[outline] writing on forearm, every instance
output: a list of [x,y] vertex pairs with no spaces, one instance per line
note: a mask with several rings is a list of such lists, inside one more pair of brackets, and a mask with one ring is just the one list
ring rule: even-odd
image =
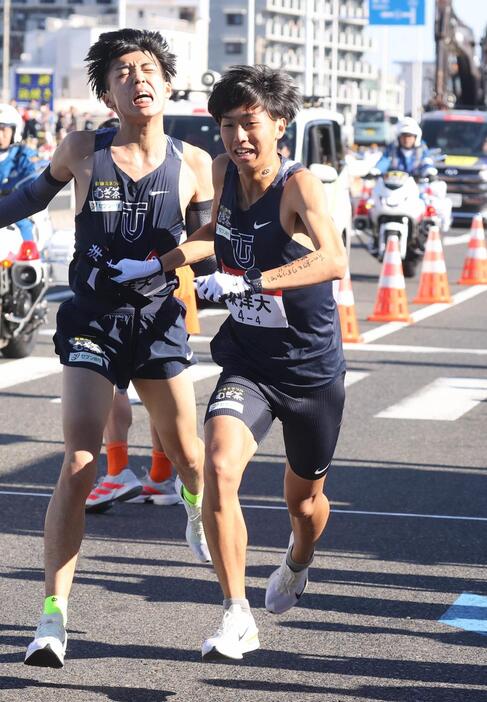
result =
[[272,273],[267,275],[269,282],[272,282],[283,279],[289,276],[308,269],[317,263],[323,263],[326,259],[325,255],[320,251],[316,251],[296,260],[282,266],[277,269]]

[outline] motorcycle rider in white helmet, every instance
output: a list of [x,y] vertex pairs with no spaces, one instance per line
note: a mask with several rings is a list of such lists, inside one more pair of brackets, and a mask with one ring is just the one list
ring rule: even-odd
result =
[[397,170],[406,172],[412,175],[420,175],[427,167],[433,167],[433,161],[429,154],[427,146],[422,140],[422,131],[417,121],[410,117],[406,117],[398,126],[397,138],[397,142],[389,145],[376,165],[376,169],[383,173],[389,170]]
[[[0,108],[0,195],[7,195],[18,186],[37,176],[35,162],[37,156],[36,152],[21,143],[23,128],[23,121],[18,111],[12,105],[1,103]],[[23,239],[29,241],[33,239],[33,222],[29,219],[22,219],[16,222],[20,230]]]

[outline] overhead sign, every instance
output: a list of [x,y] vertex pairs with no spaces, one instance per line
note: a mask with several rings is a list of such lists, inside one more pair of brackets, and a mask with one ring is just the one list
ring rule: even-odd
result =
[[369,25],[425,25],[425,0],[369,0]]
[[31,101],[35,101],[40,104],[47,103],[52,111],[53,107],[54,93],[54,78],[52,70],[46,69],[35,69],[27,68],[23,70],[17,69],[15,73],[14,90],[14,98],[19,106],[24,107],[28,105]]

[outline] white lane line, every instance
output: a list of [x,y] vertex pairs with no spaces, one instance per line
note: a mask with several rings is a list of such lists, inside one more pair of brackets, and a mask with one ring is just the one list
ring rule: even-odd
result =
[[196,335],[190,335],[189,339],[189,343],[191,344],[198,343],[209,343],[211,342],[213,338],[212,336]]
[[[487,291],[487,285],[475,285],[459,292],[452,296],[452,303],[437,303],[418,310],[411,314],[414,323],[440,313],[476,296]],[[411,325],[403,322],[390,322],[365,332],[362,335],[363,339],[363,343],[368,343],[384,337],[406,327]]]
[[41,336],[53,336],[56,330],[55,328],[42,328],[44,329],[40,329],[38,333]]
[[368,372],[354,371],[347,371],[345,378],[345,387],[348,387],[362,380],[370,374]]
[[[333,514],[344,514],[370,516],[375,516],[405,518],[416,518],[446,520],[481,522],[487,522],[487,517],[479,517],[463,515],[442,515],[415,513],[401,513],[376,511],[354,510],[338,509],[332,508]],[[52,493],[40,493],[0,490],[0,495],[35,497],[51,497]],[[251,509],[274,510],[287,511],[287,507],[285,504],[279,505],[263,505],[241,504],[241,508]]]
[[443,246],[452,246],[462,244],[469,242],[471,236],[470,232],[462,235],[456,236],[442,236],[442,242]]
[[378,418],[447,421],[455,421],[487,398],[487,379],[465,378],[437,378],[436,380],[394,405],[374,416]]
[[0,386],[0,390],[14,386],[23,383],[41,378],[52,374],[61,372],[62,368],[59,362],[58,358],[38,357],[33,357],[15,360],[0,364],[1,371]]
[[383,352],[395,353],[438,354],[455,354],[478,355],[482,356],[487,354],[487,349],[448,348],[444,347],[415,346],[411,345],[375,344],[352,343],[344,343],[343,348],[348,351]]

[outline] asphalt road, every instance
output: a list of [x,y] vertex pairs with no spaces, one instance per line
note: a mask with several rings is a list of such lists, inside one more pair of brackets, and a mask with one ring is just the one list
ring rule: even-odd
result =
[[[185,514],[181,507],[120,504],[104,515],[88,515],[83,547],[69,608],[69,643],[64,670],[30,669],[21,663],[42,603],[42,534],[44,513],[62,458],[60,403],[61,376],[55,364],[50,335],[58,302],[51,302],[48,322],[33,355],[41,360],[34,369],[31,358],[20,366],[0,359],[1,427],[0,450],[0,596],[3,603],[0,621],[0,700],[7,702],[96,701],[133,702],[194,701],[283,702],[288,700],[426,702],[487,702],[487,588],[485,570],[487,535],[486,461],[487,449],[487,290],[456,286],[467,245],[462,239],[444,248],[455,304],[441,311],[430,307],[416,323],[399,329],[365,321],[374,304],[379,266],[355,243],[351,260],[354,296],[364,345],[346,348],[349,387],[343,427],[327,489],[334,509],[312,566],[310,587],[298,607],[277,618],[263,609],[266,578],[280,561],[289,536],[289,523],[282,499],[283,451],[279,425],[275,425],[246,472],[240,494],[249,531],[248,594],[260,631],[261,648],[237,664],[201,663],[200,642],[215,630],[221,618],[221,599],[213,568],[194,562],[184,540]],[[150,461],[149,429],[145,409],[136,404],[130,438],[131,467],[137,472]],[[193,344],[203,368],[211,372],[208,341],[223,319],[222,314],[202,316],[203,337]],[[216,375],[196,381],[200,422]],[[415,296],[418,280],[407,282],[409,301]]]

